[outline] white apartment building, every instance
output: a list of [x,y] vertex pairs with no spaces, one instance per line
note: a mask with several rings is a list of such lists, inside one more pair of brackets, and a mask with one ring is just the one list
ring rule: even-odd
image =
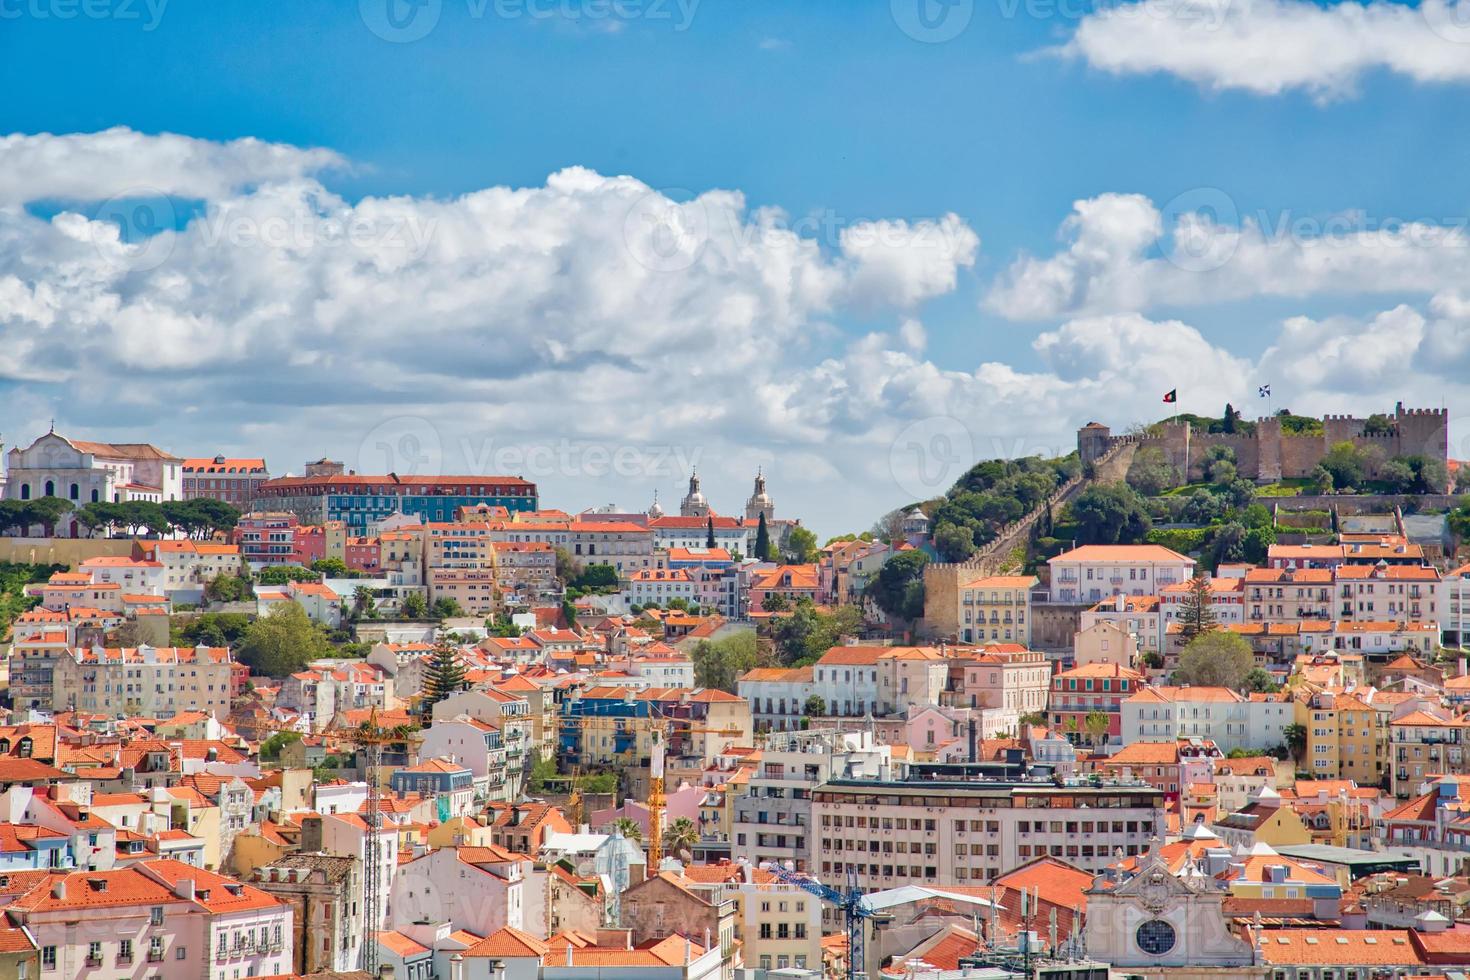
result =
[[1119,593],[1102,600],[1080,615],[1080,631],[1085,631],[1102,621],[1112,623],[1135,637],[1139,650],[1159,652],[1163,650],[1164,630],[1160,596],[1150,595],[1131,595]]
[[1155,595],[1164,588],[1187,581],[1194,574],[1195,560],[1158,545],[1143,544],[1139,545],[1085,545],[1049,559],[1050,577],[1049,598],[1052,603],[1094,603],[1119,593],[1138,596]]
[[1139,742],[1168,742],[1180,738],[1201,738],[1213,740],[1223,753],[1238,748],[1269,749],[1284,743],[1284,728],[1294,722],[1293,708],[1289,702],[1272,699],[1250,700],[1227,688],[1155,686],[1142,689],[1121,702],[1121,728],[1123,745]]
[[981,884],[1033,858],[1050,855],[1096,873],[1115,860],[1115,849],[1132,856],[1148,850],[1150,836],[1164,833],[1163,792],[1143,784],[1105,785],[1098,787],[935,781],[894,782],[833,780],[815,790],[812,802],[812,869],[821,880],[844,881],[850,868],[856,875],[858,888],[873,890],[912,884]]
[[1470,647],[1470,563],[1447,574],[1444,578],[1442,586],[1442,618],[1443,640],[1445,646]]
[[842,733],[829,729],[770,733],[765,741],[760,764],[751,775],[746,794],[735,799],[731,856],[757,866],[766,861],[789,862],[798,871],[810,871],[813,836],[810,832],[813,790],[832,779],[877,779],[891,766],[891,746],[876,743],[870,732]]
[[98,557],[84,560],[78,566],[80,572],[91,576],[93,583],[118,586],[124,595],[148,595],[165,596],[166,570],[162,562],[150,560],[140,560],[124,557]]
[[686,603],[699,604],[699,587],[695,579],[695,569],[676,569],[656,568],[634,571],[626,582],[623,591],[630,605],[647,606],[652,605],[665,606],[673,599],[683,599]]

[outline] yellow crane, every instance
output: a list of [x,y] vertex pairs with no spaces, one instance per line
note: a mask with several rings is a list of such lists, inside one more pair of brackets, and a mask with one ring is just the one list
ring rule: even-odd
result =
[[672,718],[660,716],[654,719],[650,729],[650,788],[648,800],[649,817],[648,866],[650,874],[657,874],[662,858],[663,819],[666,802],[665,791],[665,746],[669,725],[688,725],[690,734],[717,734],[727,736],[738,736],[744,733],[739,727],[728,727],[721,729],[703,727],[693,720]]

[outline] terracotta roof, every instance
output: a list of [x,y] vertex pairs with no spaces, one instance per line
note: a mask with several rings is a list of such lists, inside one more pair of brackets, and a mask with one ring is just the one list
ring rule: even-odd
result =
[[521,957],[542,957],[551,949],[546,943],[532,935],[512,927],[506,926],[498,930],[464,951],[464,956],[475,957],[512,958]]
[[1165,547],[1151,544],[1132,545],[1084,545],[1061,554],[1048,561],[1053,562],[1075,561],[1080,562],[1157,562],[1194,564],[1194,560]]
[[1425,962],[1411,941],[1409,930],[1396,929],[1366,930],[1273,929],[1262,934],[1260,947],[1266,964],[1335,965],[1419,965]]

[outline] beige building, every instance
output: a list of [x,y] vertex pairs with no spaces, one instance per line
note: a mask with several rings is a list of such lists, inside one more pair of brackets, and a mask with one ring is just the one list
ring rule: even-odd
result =
[[1138,669],[1139,635],[1116,621],[1104,619],[1085,626],[1074,636],[1074,654],[1075,666],[1099,663],[1110,663],[1134,669]]
[[55,661],[51,702],[53,709],[112,714],[120,712],[133,717],[168,718],[182,711],[202,711],[224,719],[230,712],[235,665],[228,647],[143,647],[133,648],[76,648]]
[[938,649],[929,647],[902,647],[881,655],[876,659],[878,687],[878,713],[884,715],[903,713],[912,705],[922,706],[938,704],[948,682],[949,670],[949,658]]

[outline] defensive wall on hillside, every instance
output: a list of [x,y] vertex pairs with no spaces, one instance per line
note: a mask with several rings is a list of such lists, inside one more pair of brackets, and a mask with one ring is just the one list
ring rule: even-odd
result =
[[1321,434],[1286,434],[1278,417],[1259,418],[1252,433],[1198,433],[1185,420],[1160,423],[1155,433],[1113,436],[1108,427],[1094,421],[1078,430],[1078,450],[1084,465],[1101,459],[1116,446],[1133,443],[1135,449],[1147,446],[1161,448],[1166,459],[1191,482],[1204,479],[1204,465],[1211,447],[1224,446],[1234,451],[1238,473],[1244,478],[1262,482],[1309,477],[1333,445],[1345,441],[1370,452],[1373,463],[1368,476],[1375,477],[1377,464],[1396,457],[1421,456],[1448,461],[1449,421],[1446,409],[1407,409],[1399,402],[1390,418],[1389,432],[1365,433],[1365,419],[1331,414],[1323,417]]

